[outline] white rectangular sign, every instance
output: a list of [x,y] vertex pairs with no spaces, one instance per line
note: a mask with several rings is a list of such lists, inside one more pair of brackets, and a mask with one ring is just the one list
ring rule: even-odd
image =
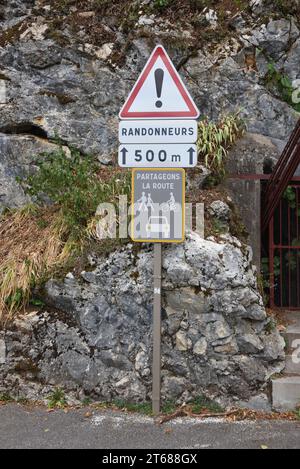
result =
[[119,139],[121,143],[195,143],[197,140],[197,121],[193,120],[137,120],[131,120],[127,121],[121,121],[119,125]]
[[118,162],[121,167],[158,168],[194,167],[197,163],[197,146],[194,144],[152,144],[135,144],[121,145],[119,148],[119,153]]

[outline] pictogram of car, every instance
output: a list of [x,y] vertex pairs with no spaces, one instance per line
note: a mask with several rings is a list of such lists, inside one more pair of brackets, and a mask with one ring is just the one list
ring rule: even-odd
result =
[[162,216],[151,216],[148,221],[148,222],[146,226],[147,237],[149,238],[151,237],[151,233],[156,233],[163,234],[164,237],[167,238],[170,236],[170,226],[166,217]]

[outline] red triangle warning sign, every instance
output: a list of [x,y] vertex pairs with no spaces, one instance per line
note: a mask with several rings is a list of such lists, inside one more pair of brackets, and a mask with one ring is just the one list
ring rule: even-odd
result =
[[155,48],[150,57],[119,114],[120,119],[149,119],[154,118],[158,119],[171,118],[184,118],[195,119],[199,117],[199,111],[181,79],[171,60],[163,47],[160,45]]

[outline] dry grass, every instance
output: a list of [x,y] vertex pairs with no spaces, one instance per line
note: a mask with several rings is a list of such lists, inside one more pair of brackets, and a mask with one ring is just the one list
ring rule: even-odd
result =
[[0,220],[0,322],[4,323],[12,318],[17,311],[24,308],[28,303],[32,288],[50,272],[64,263],[70,254],[71,250],[69,243],[64,241],[66,237],[66,230],[58,209],[40,209],[30,206],[21,210],[9,213]]

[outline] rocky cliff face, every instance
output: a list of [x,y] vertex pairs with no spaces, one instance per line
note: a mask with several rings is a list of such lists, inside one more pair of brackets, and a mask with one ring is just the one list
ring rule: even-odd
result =
[[[184,1],[180,8],[156,9],[154,1],[114,2],[103,10],[92,1],[73,2],[13,1],[0,0],[0,211],[5,207],[20,207],[29,200],[15,179],[35,170],[37,155],[53,148],[57,134],[66,146],[74,145],[84,154],[93,154],[102,165],[115,164],[117,144],[118,112],[156,42],[165,45],[203,115],[215,120],[222,114],[240,109],[250,131],[268,138],[275,147],[282,148],[298,117],[294,107],[277,83],[268,81],[268,64],[272,63],[291,80],[299,79],[300,31],[296,8],[294,17],[288,16],[267,1],[250,1],[250,7],[239,10],[234,2],[228,2],[228,11],[215,2],[216,10],[188,10]],[[129,246],[112,254],[107,259],[95,257],[88,271],[76,278],[70,273],[63,282],[49,281],[46,287],[47,300],[55,309],[20,318],[0,333],[0,388],[15,395],[39,398],[48,394],[53,387],[62,386],[70,396],[81,399],[85,396],[108,400],[118,397],[137,400],[148,399],[151,389],[152,250],[145,247],[135,256]],[[226,401],[247,399],[265,389],[269,376],[283,368],[284,344],[272,322],[267,318],[257,287],[249,249],[231,236],[204,240],[192,232],[184,245],[166,247],[164,256],[163,363],[163,397],[183,401],[202,392]],[[257,158],[254,150],[249,157]],[[264,165],[259,154],[259,165]]]
[[[151,1],[130,2],[138,7],[133,10],[121,10],[120,1],[107,12],[93,8],[96,2],[63,2],[48,2],[44,1],[10,2],[2,0],[0,6],[0,83],[2,91],[0,121],[0,206],[20,205],[23,200],[22,190],[18,195],[14,176],[32,169],[36,155],[57,135],[68,145],[75,145],[83,153],[93,153],[102,164],[115,162],[119,110],[156,42],[162,42],[168,50],[203,115],[216,119],[223,113],[240,109],[247,120],[248,130],[269,137],[279,144],[286,140],[297,119],[295,111],[285,102],[276,87],[270,93],[265,79],[269,64],[274,62],[279,69],[292,80],[299,78],[300,34],[296,17],[280,18],[281,13],[272,11],[267,2],[252,2],[252,9],[238,12],[232,1],[232,11],[220,11],[216,24],[206,10],[187,11],[185,22],[178,13],[171,24],[172,17],[164,17],[164,11],[154,8],[149,11]],[[129,28],[126,19],[131,22]]]
[[[0,390],[10,391],[14,395],[35,398],[45,397],[54,385],[61,387],[73,398],[82,399],[87,396],[97,399],[108,400],[119,398],[130,400],[145,400],[151,396],[152,304],[152,249],[143,249],[135,256],[130,245],[112,254],[107,258],[91,258],[91,270],[82,272],[78,279],[69,274],[63,282],[49,281],[46,286],[47,301],[65,314],[47,313],[33,314],[18,320],[5,332],[0,332]],[[213,240],[204,240],[192,232],[184,245],[169,246],[164,249],[163,282],[162,394],[165,399],[174,399],[181,402],[203,393],[227,403],[236,400],[246,400],[266,389],[266,384],[270,375],[281,371],[284,365],[284,342],[271,320],[267,317],[257,288],[254,269],[251,264],[251,250],[229,235],[223,235],[218,243]]]

